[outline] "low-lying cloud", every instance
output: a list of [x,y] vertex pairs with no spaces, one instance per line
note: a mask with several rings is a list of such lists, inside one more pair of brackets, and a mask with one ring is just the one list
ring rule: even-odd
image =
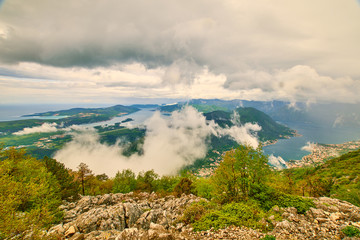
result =
[[37,133],[41,133],[54,132],[58,131],[57,124],[58,123],[44,123],[40,126],[38,126],[29,128],[25,128],[22,130],[12,133],[15,135],[21,135]]
[[260,128],[256,125],[247,125],[234,127],[227,129],[221,129],[218,125],[213,122],[207,122],[204,116],[192,107],[188,106],[182,110],[174,112],[167,118],[163,117],[159,112],[155,112],[153,116],[144,123],[147,129],[143,145],[142,144],[143,155],[134,154],[129,157],[122,156],[123,148],[120,144],[110,145],[100,142],[99,134],[94,130],[79,131],[74,134],[73,140],[55,154],[55,158],[59,161],[64,163],[68,167],[75,169],[82,162],[86,163],[96,174],[105,173],[110,176],[114,176],[118,170],[127,169],[129,168],[136,172],[153,169],[160,174],[172,174],[185,165],[193,163],[196,159],[204,157],[208,151],[207,142],[208,138],[211,134],[218,135],[223,135],[227,134],[231,136],[240,143],[246,143],[252,146],[257,146],[257,142],[256,138],[251,131],[255,131]]
[[316,144],[311,142],[307,142],[307,144],[301,148],[301,150],[308,151],[308,152],[312,152],[314,148],[316,145]]
[[238,113],[235,111],[233,113],[232,121],[234,125],[232,127],[228,128],[221,128],[217,125],[216,128],[217,132],[222,135],[227,135],[233,138],[237,143],[241,144],[245,144],[250,146],[254,148],[257,148],[259,144],[257,136],[257,132],[261,130],[263,128],[256,123],[246,123],[242,125],[240,121],[240,117]]
[[52,123],[43,123],[42,125],[33,127],[29,127],[25,128],[22,130],[12,133],[15,135],[22,135],[38,133],[47,133],[61,131],[69,132],[74,130],[75,131],[83,131],[89,129],[89,128],[84,126],[78,125],[72,125],[68,127],[64,128],[62,122],[60,125],[54,122]]
[[269,157],[268,163],[277,169],[283,169],[287,167],[286,162],[281,156],[276,157],[272,153]]

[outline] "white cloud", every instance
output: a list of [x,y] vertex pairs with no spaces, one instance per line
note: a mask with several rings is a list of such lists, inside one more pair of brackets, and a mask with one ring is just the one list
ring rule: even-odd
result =
[[41,133],[54,132],[58,131],[57,127],[57,123],[44,123],[40,126],[39,126],[28,128],[24,128],[23,130],[16,132],[12,133],[15,135],[21,135],[37,133]]
[[[360,98],[358,94],[360,90],[360,80],[355,80],[349,77],[345,77],[333,78],[329,76],[320,75],[316,70],[308,66],[298,65],[289,69],[281,70],[277,70],[270,73],[266,72],[259,72],[252,70],[245,73],[243,78],[229,80],[225,83],[228,88],[241,90],[248,89],[259,89],[259,92],[255,92],[251,95],[249,91],[249,97],[253,99],[277,99],[289,101],[293,104],[296,102],[305,102],[309,104],[316,102],[331,102],[354,103],[359,102]],[[243,81],[239,79],[246,79],[247,83]]]
[[342,115],[337,115],[337,116],[333,123],[332,127],[335,128],[339,126],[342,126],[344,123],[344,116]]
[[75,169],[82,162],[84,162],[97,173],[105,173],[113,177],[117,171],[129,168],[136,172],[153,169],[160,174],[170,174],[175,172],[185,165],[193,163],[193,161],[206,155],[207,151],[207,139],[210,134],[228,134],[232,136],[241,143],[255,144],[255,137],[248,131],[257,129],[249,125],[242,127],[234,128],[221,131],[219,127],[213,122],[209,124],[203,115],[191,107],[186,107],[179,112],[175,112],[168,118],[162,117],[159,112],[155,112],[153,116],[145,122],[147,131],[142,147],[143,151],[143,155],[139,155],[135,154],[129,157],[122,156],[123,148],[118,145],[114,145],[110,146],[99,142],[99,136],[94,130],[82,131],[75,133],[72,141],[67,144],[55,154],[54,158],[63,163],[68,167]]
[[312,152],[314,148],[315,146],[316,148],[316,144],[315,143],[307,142],[307,145],[304,146],[300,149],[305,151]]
[[195,159],[204,157],[207,151],[206,139],[213,131],[207,124],[204,116],[189,106],[180,112],[174,112],[168,119],[162,118],[159,112],[155,112],[153,116],[145,122],[147,130],[143,146],[144,155],[139,155],[135,154],[128,158],[121,155],[123,148],[117,145],[110,146],[99,143],[99,135],[94,131],[86,131],[75,134],[73,141],[69,143],[62,149],[56,153],[55,158],[73,169],[81,162],[87,163],[91,169],[100,173],[105,172],[113,177],[118,170],[130,168],[137,172],[144,170],[154,169],[158,174],[167,174],[174,173],[186,164],[192,163]]
[[242,126],[233,126],[229,128],[225,128],[221,130],[219,130],[219,133],[223,135],[227,135],[231,136],[234,140],[240,144],[246,144],[254,148],[257,148],[259,143],[257,137],[257,135],[253,133],[261,130],[261,127],[257,124],[247,123]]
[[269,156],[269,160],[268,163],[278,169],[283,169],[287,167],[286,162],[281,156],[279,156],[277,157],[272,154]]
[[359,7],[356,1],[313,1],[307,0],[299,2],[280,0],[269,1],[265,0],[254,1],[208,0],[171,2],[163,0],[157,2],[105,0],[100,2],[86,1],[76,2],[67,0],[29,1],[14,0],[3,3],[0,18],[0,86],[6,93],[0,97],[1,102],[14,102],[17,96],[34,99],[56,102],[62,99],[115,102],[118,96],[163,97],[195,97],[199,92],[203,97],[209,91],[209,98],[217,94],[213,87],[218,86],[219,98],[235,98],[259,100],[324,101],[349,102],[359,102],[360,75],[359,62],[360,23]]
[[54,122],[55,123],[44,123],[40,126],[32,127],[23,128],[25,129],[12,133],[15,135],[21,135],[37,133],[42,133],[62,131],[68,132],[75,131],[79,131],[81,132],[90,130],[93,129],[86,126],[76,125],[72,125],[68,127],[64,128],[62,122],[59,126],[58,124]]

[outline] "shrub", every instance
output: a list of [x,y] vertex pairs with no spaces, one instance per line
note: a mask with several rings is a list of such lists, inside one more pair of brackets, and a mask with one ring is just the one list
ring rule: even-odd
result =
[[299,213],[304,214],[311,207],[316,207],[311,199],[305,198],[298,196],[278,192],[274,189],[263,184],[259,184],[253,186],[251,193],[251,197],[257,201],[258,201],[262,208],[266,210],[270,210],[273,206],[277,205],[280,207],[295,207]]
[[303,197],[286,194],[281,194],[277,199],[277,205],[281,207],[295,207],[299,213],[303,214],[311,208],[309,207],[315,207],[315,205],[311,199],[303,198]]
[[162,176],[157,182],[157,192],[163,195],[165,195],[169,194],[173,192],[175,186],[179,183],[180,179],[178,176]]
[[194,230],[199,231],[206,230],[212,228],[216,229],[225,228],[232,225],[235,226],[244,226],[257,229],[266,230],[270,230],[271,225],[265,221],[259,221],[266,217],[266,213],[255,203],[251,202],[240,202],[238,203],[232,203],[225,205],[219,210],[212,210],[207,213],[200,219],[193,224]]
[[128,169],[124,169],[126,170],[122,170],[122,172],[118,171],[114,179],[114,183],[112,191],[115,193],[127,193],[135,190],[136,186],[136,181],[135,174],[132,170]]
[[137,177],[136,182],[136,190],[150,192],[155,191],[157,186],[156,185],[159,175],[154,172],[154,170],[149,170],[145,172],[140,172]]
[[188,178],[187,177],[183,177],[177,185],[175,186],[174,191],[174,195],[178,197],[180,197],[183,193],[188,194],[190,194],[191,193],[193,189],[193,185],[192,181]]
[[272,235],[267,235],[264,237],[260,239],[262,240],[276,240],[276,237]]
[[214,188],[210,179],[208,178],[200,178],[196,180],[195,184],[195,188],[194,190],[197,196],[205,198],[209,200],[211,200],[213,196]]
[[353,226],[347,226],[341,230],[346,236],[351,237],[360,237],[360,229],[357,228]]
[[187,224],[191,224],[196,222],[197,221],[207,212],[211,210],[216,208],[216,204],[203,200],[201,200],[201,201],[193,203],[188,207],[185,210],[180,220],[181,221]]

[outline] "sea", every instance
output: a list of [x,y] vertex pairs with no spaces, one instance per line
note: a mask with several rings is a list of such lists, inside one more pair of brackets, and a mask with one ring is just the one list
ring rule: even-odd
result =
[[264,152],[269,155],[273,155],[277,157],[282,157],[285,161],[296,160],[302,160],[300,159],[310,153],[301,149],[309,143],[338,144],[351,141],[360,139],[360,127],[334,127],[327,124],[311,123],[289,122],[282,123],[284,124],[292,129],[296,130],[302,136],[293,137],[289,139],[280,139],[276,144],[270,145],[264,147]]
[[[360,127],[334,127],[327,124],[294,122],[284,122],[282,123],[295,130],[302,136],[293,137],[289,139],[280,139],[276,144],[270,145],[264,147],[264,154],[273,155],[277,157],[281,157],[286,161],[295,160],[299,160],[304,156],[310,153],[301,149],[310,143],[337,144],[360,139]],[[110,105],[84,105],[80,106],[78,105],[0,105],[0,121],[8,121],[35,118],[39,117],[22,117],[23,115],[67,109],[75,107],[106,107]],[[140,125],[154,114],[155,109],[141,109],[140,111],[123,116],[114,118],[108,121],[86,125],[89,126],[110,125],[131,118],[133,121],[125,123],[125,125],[134,126]],[[45,117],[48,119],[58,119],[58,117]]]

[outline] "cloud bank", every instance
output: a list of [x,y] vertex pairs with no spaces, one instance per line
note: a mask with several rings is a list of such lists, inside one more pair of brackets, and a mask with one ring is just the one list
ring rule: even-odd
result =
[[72,131],[86,131],[92,128],[80,125],[72,125],[68,127],[64,128],[62,122],[59,126],[58,124],[54,122],[55,123],[44,123],[40,126],[25,128],[22,130],[12,133],[15,135],[23,135],[37,133],[47,133],[61,131],[69,132]]
[[[68,167],[75,169],[82,161],[97,173],[105,173],[113,177],[118,170],[129,168],[136,172],[153,169],[160,174],[173,174],[183,166],[192,163],[199,158],[205,157],[207,150],[207,140],[210,134],[230,134],[230,128],[224,132],[219,132],[219,128],[216,124],[207,122],[204,116],[193,108],[189,106],[178,112],[174,112],[169,118],[163,118],[159,112],[155,112],[153,116],[145,122],[146,130],[146,135],[142,147],[143,151],[142,155],[135,154],[129,157],[122,156],[123,147],[116,145],[110,146],[99,142],[99,136],[95,130],[80,131],[74,134],[73,140],[67,144],[55,154],[54,158],[63,163]],[[250,125],[239,128],[234,134],[239,142],[244,143],[251,139],[250,144],[254,144],[255,137],[248,131],[258,129]]]
[[40,126],[38,126],[29,128],[25,128],[22,130],[12,133],[15,135],[21,135],[37,133],[41,133],[54,132],[58,131],[57,124],[58,123],[44,123]]
[[155,2],[114,0],[92,1],[49,0],[45,3],[40,0],[23,1],[11,0],[2,5],[0,17],[0,87],[4,90],[0,100],[6,102],[23,101],[30,98],[39,102],[45,100],[55,102],[66,99],[70,101],[116,102],[121,97],[135,96],[145,98],[236,98],[250,100],[278,100],[359,103],[360,73],[359,64],[360,20],[359,7],[356,1],[315,1],[306,0],[299,2],[282,0],[266,1],[226,0],[172,1],[160,0]]

